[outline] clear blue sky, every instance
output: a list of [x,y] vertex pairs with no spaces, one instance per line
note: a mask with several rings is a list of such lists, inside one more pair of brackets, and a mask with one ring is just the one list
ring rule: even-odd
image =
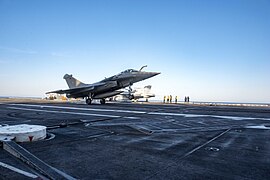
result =
[[129,68],[139,69],[143,65],[148,64],[147,71],[157,71],[163,74],[137,84],[135,87],[151,84],[154,93],[160,98],[165,95],[177,95],[182,99],[189,94],[192,101],[270,102],[270,0],[228,0],[224,1],[208,0],[188,0],[184,1],[176,0],[135,0],[131,1],[121,0],[87,0],[83,1],[77,0],[70,1],[66,0],[44,0],[0,0],[0,96],[33,96],[44,97],[47,91],[67,88],[66,82],[62,78],[65,73],[70,73],[82,81],[88,83],[95,82]]

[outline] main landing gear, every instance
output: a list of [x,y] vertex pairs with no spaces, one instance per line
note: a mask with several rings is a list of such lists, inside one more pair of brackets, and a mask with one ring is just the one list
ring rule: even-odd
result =
[[105,104],[105,102],[106,102],[104,98],[102,99],[100,99],[100,104]]
[[[86,99],[86,104],[91,105],[92,101],[92,99],[88,97]],[[101,99],[100,100],[100,104],[105,104],[106,102],[107,101],[103,98]]]
[[92,103],[92,99],[88,97],[86,99],[86,104],[90,105]]

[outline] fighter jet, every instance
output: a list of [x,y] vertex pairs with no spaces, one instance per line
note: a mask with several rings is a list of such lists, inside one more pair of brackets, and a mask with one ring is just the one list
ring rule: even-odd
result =
[[136,88],[133,90],[127,90],[120,94],[113,97],[112,99],[116,101],[127,101],[131,100],[133,101],[137,101],[142,98],[145,98],[146,102],[148,102],[148,99],[152,97],[156,97],[154,96],[156,95],[150,92],[151,91],[151,87],[153,86],[149,85],[147,86],[146,86],[142,88]]
[[151,88],[151,85],[147,85],[149,86],[145,86],[144,88],[139,88],[135,89],[132,93],[134,101],[135,100],[137,100],[141,98],[145,98],[147,103],[148,101],[148,99],[152,97],[156,97],[154,96],[156,95],[150,92]]
[[143,66],[140,70],[129,69],[122,72],[118,74],[92,84],[87,84],[83,83],[75,78],[71,75],[65,74],[63,78],[64,79],[65,79],[69,87],[69,89],[63,90],[58,90],[45,93],[47,94],[52,93],[65,94],[69,98],[86,98],[86,104],[90,105],[91,104],[93,99],[100,99],[100,104],[105,104],[105,98],[111,97],[121,93],[124,91],[119,90],[128,87],[132,88],[131,87],[134,83],[150,78],[159,74],[161,73],[159,72],[148,72],[142,71],[142,69],[147,66]]

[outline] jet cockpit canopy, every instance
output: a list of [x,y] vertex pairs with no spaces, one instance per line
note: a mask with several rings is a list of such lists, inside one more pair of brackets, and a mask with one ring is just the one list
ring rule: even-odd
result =
[[138,72],[137,70],[132,69],[128,69],[122,72],[120,73],[125,73]]

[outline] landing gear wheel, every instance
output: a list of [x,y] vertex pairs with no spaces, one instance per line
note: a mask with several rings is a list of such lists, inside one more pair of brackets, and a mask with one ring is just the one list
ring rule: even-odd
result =
[[100,104],[105,104],[105,99],[100,99]]
[[134,95],[130,94],[129,94],[128,98],[131,100],[134,100]]
[[90,105],[92,101],[90,98],[87,98],[86,100],[86,104]]

